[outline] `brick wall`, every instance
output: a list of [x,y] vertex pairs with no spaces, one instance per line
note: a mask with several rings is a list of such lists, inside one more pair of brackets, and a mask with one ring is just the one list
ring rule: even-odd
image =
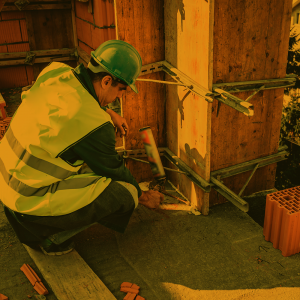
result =
[[[29,48],[28,37],[25,19],[25,13],[20,11],[14,11],[10,12],[4,12],[0,13],[0,53],[13,52],[25,52],[30,50]],[[20,66],[16,66],[0,67],[0,89],[17,87],[29,85],[33,80],[33,70],[32,66],[18,65]]]
[[76,26],[78,39],[78,44],[83,50],[89,54],[94,50],[101,44],[107,40],[116,39],[116,28],[107,28],[115,25],[114,6],[113,0],[99,1],[93,0],[93,10],[94,14],[88,13],[88,2],[83,2],[75,1]]

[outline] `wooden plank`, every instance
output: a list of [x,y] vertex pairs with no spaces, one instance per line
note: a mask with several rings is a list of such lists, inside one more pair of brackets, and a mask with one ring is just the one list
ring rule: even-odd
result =
[[[117,26],[117,34],[119,39],[129,43],[135,47],[141,56],[143,65],[149,64],[155,62],[165,60],[164,27],[164,8],[161,0],[156,0],[151,1],[145,0],[135,0],[131,1],[123,0],[116,0],[115,3]],[[158,84],[153,87],[153,83],[136,82],[139,93],[137,95],[132,91],[128,91],[123,98],[124,102],[123,110],[125,118],[130,128],[129,136],[125,139],[126,144],[125,146],[128,150],[143,148],[143,144],[139,136],[138,130],[143,127],[150,126],[153,132],[154,138],[158,147],[166,146],[165,123],[165,106],[164,102],[165,96],[165,86],[162,84]],[[130,161],[126,164],[138,182],[151,179],[153,176],[150,167],[146,164],[140,165],[139,162]],[[156,73],[145,75],[145,79],[149,78],[159,80],[164,80],[164,72],[156,72]]]
[[72,27],[73,31],[74,45],[76,47],[78,47],[78,44],[77,31],[75,17],[76,17],[75,14],[75,0],[72,0]]
[[[62,10],[67,9],[71,10],[72,6],[71,7],[71,3],[61,3],[59,4],[30,4],[26,6],[22,9],[22,11],[26,11],[43,10],[58,10],[56,9]],[[14,5],[5,5],[2,10],[3,12],[10,11],[19,11],[19,9]]]
[[[212,69],[212,49],[213,1],[201,1],[185,0],[183,5],[178,5],[178,1],[166,0],[164,3],[164,8],[166,55],[165,59],[169,62],[176,68],[207,90],[211,91]],[[167,147],[197,174],[207,181],[209,181],[210,173],[210,117],[211,105],[201,97],[191,94],[185,97],[187,91],[182,87],[166,86],[167,109]],[[175,185],[187,198],[191,200],[192,205],[197,207],[204,215],[208,215],[208,195],[192,182],[185,175],[170,174],[171,180]],[[169,75],[165,79],[170,80]]]
[[[26,11],[25,14],[25,19],[27,31],[28,39],[31,52],[32,51],[37,49],[36,46],[35,36],[33,22],[32,14],[30,11]],[[39,74],[39,70],[38,66],[34,65],[33,66],[33,76],[34,80],[36,80]],[[29,84],[31,83],[29,82],[28,82]]]
[[[60,49],[42,50],[36,50],[30,51],[35,54],[36,54],[36,57],[42,56],[57,55],[67,55],[73,53],[75,50],[75,48],[71,49]],[[25,57],[27,56],[27,52],[14,52],[10,53],[0,53],[0,60],[7,59],[20,58]]]
[[75,250],[67,254],[60,256],[50,256],[44,255],[41,251],[32,249],[24,244],[23,245],[35,263],[45,279],[50,286],[58,300],[96,299],[103,300],[117,300],[114,296]]
[[[70,0],[30,0],[30,3],[37,3],[35,2],[39,3],[46,2],[48,3],[51,2],[57,2],[55,3],[60,2],[70,2]],[[6,3],[13,3],[17,0],[6,0]]]
[[[289,37],[290,18],[292,5],[292,0],[284,1],[279,0],[269,1],[246,0],[242,3],[238,0],[215,0],[214,46],[213,67],[213,84],[243,82],[285,78]],[[249,118],[233,110],[225,105],[221,105],[218,117],[217,116],[217,102],[212,104],[211,130],[211,171],[213,171],[276,153],[278,148],[284,89],[280,89],[259,91],[250,101],[254,106],[254,116]],[[276,163],[257,170],[244,192],[245,195],[274,187]],[[251,171],[224,179],[224,185],[238,193],[250,175]],[[226,201],[223,197],[217,198],[217,193],[211,192],[210,205]],[[234,94],[241,99],[247,99],[253,92],[252,91]]]
[[[63,61],[73,61],[77,59],[75,57],[71,57],[67,56],[69,57],[56,57],[58,58],[53,57],[49,57],[37,58],[34,60],[34,64],[41,63],[49,62],[53,62],[58,61],[56,62]],[[5,66],[20,65],[24,65],[24,59],[19,59],[21,60],[16,60],[0,61],[0,66]]]
[[55,49],[70,48],[74,48],[74,43],[72,27],[72,20],[71,11],[57,10],[46,10],[42,11],[31,11],[32,21],[32,25],[34,33],[36,48],[31,50],[44,50]]
[[6,0],[0,0],[0,12],[1,12],[5,4]]
[[79,57],[87,64],[89,63],[91,56],[84,51],[83,49],[78,46],[77,49]]

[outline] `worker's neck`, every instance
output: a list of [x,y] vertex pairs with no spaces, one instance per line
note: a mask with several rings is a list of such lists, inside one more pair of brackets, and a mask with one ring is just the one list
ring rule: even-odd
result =
[[102,88],[101,85],[101,81],[94,81],[93,83],[94,89],[96,93],[97,98],[101,106],[105,106],[106,105],[104,100],[105,100],[104,93],[105,92]]

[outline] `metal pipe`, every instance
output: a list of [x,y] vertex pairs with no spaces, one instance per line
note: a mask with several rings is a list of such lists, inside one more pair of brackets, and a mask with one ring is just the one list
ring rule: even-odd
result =
[[149,79],[141,79],[137,78],[136,80],[138,81],[153,82],[157,83],[170,84],[184,86],[188,86],[177,82],[164,81]]
[[238,195],[240,197],[244,190],[247,186],[252,177],[259,166],[259,163],[258,163],[253,170],[246,182],[242,188]]
[[[149,164],[149,162],[147,161],[142,160],[138,159],[128,156],[124,156],[122,157],[126,159],[127,158],[137,161]],[[190,175],[188,173],[177,170],[175,170],[170,168],[164,167],[165,170],[171,171],[184,174],[186,175]]]

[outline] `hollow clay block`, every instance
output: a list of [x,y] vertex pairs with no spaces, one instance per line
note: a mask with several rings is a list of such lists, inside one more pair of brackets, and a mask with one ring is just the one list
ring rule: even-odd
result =
[[2,294],[0,294],[0,300],[8,300],[8,297]]
[[129,293],[122,299],[125,300],[134,300],[136,296],[137,295],[133,293]]

